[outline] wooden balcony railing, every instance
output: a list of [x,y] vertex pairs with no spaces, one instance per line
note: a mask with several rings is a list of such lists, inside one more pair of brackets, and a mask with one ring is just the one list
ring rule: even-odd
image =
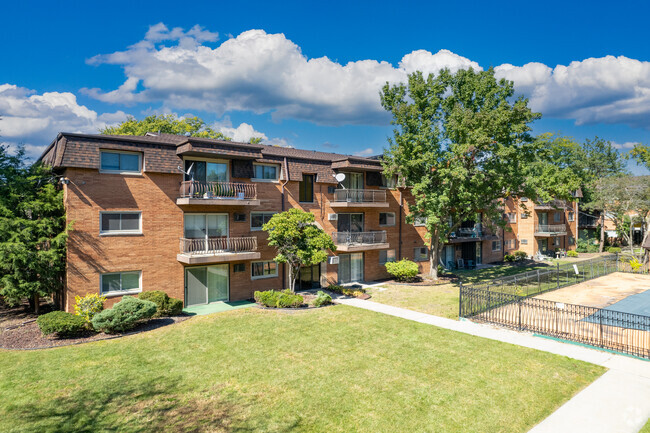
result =
[[386,190],[353,189],[337,189],[334,193],[334,202],[368,203],[382,203],[386,202]]
[[251,252],[257,250],[257,237],[219,237],[194,239],[180,238],[180,251],[184,254],[213,254],[224,253]]
[[215,182],[182,181],[180,189],[180,197],[185,198],[208,198],[221,199],[225,198],[230,199],[257,199],[257,191],[256,184],[252,183]]
[[554,225],[538,225],[535,229],[535,233],[538,234],[554,234],[552,233],[561,234],[566,234],[566,225],[564,224],[556,224]]
[[334,232],[332,235],[335,245],[350,245],[373,244],[377,244],[386,243],[386,231],[374,231],[372,232]]

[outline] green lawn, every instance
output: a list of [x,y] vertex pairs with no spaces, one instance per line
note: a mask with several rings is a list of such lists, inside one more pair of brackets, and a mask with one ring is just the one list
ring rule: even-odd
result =
[[0,352],[0,432],[118,431],[123,432],[174,431],[377,432],[414,431],[471,432],[525,432],[605,371],[601,367],[563,357],[475,337],[346,306],[339,306],[290,314],[256,309],[239,310],[198,317],[169,327],[121,339],[40,351]]
[[648,420],[648,421],[645,425],[640,431],[639,433],[650,433],[650,420]]

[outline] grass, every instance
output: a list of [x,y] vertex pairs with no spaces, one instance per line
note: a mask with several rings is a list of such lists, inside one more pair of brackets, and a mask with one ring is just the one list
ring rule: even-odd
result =
[[648,421],[640,431],[639,433],[650,433],[650,418]]
[[605,371],[602,367],[542,352],[454,332],[344,305],[290,314],[256,309],[238,310],[199,317],[168,327],[121,339],[40,351],[0,352],[0,432],[120,431],[125,432],[171,431],[366,432],[423,431],[467,432],[526,432]]

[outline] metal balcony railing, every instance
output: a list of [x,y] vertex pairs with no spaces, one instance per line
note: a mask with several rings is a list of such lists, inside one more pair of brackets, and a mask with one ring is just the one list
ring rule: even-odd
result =
[[210,254],[246,252],[251,252],[257,250],[257,237],[218,237],[193,239],[183,238],[180,239],[180,251],[184,254],[199,254],[201,255]]
[[555,224],[553,225],[537,225],[535,229],[535,234],[566,234],[566,224]]
[[204,198],[208,199],[212,198],[217,199],[257,199],[257,193],[256,184],[252,183],[215,182],[214,182],[182,181],[180,188],[180,197],[185,198]]
[[374,231],[370,232],[334,232],[332,235],[335,245],[357,245],[368,244],[370,245],[375,244],[386,243],[386,231]]
[[382,203],[386,202],[386,190],[351,189],[337,189],[334,193],[334,202],[370,203]]
[[535,209],[562,209],[568,207],[568,203],[566,201],[562,200],[552,200],[552,201],[545,203],[541,202],[535,204]]

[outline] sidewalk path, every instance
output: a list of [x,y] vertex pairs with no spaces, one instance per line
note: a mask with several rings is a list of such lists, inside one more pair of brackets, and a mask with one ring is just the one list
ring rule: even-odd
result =
[[494,326],[478,324],[470,321],[458,321],[365,300],[336,297],[335,302],[435,326],[476,336],[536,349],[603,366],[610,370],[571,399],[543,421],[532,429],[531,433],[561,432],[582,433],[637,433],[650,417],[650,362],[576,345],[534,336],[530,334],[503,329]]

